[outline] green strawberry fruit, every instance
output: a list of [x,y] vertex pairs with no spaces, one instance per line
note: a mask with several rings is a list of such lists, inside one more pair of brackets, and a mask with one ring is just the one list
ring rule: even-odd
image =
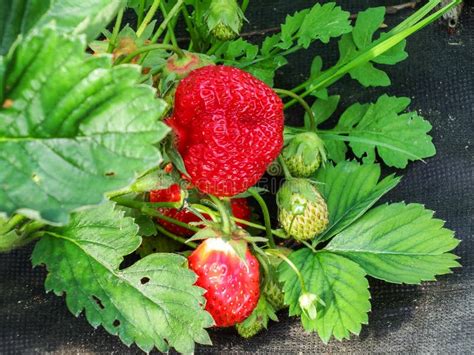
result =
[[248,318],[247,318],[242,322],[236,325],[236,328],[239,335],[245,338],[249,338],[254,336],[267,327],[269,318],[270,319],[275,321],[279,321],[275,313],[275,310],[272,305],[268,302],[264,296],[261,296],[256,307]]
[[[272,304],[276,311],[286,308],[284,301],[284,296],[282,284],[279,282],[278,277],[277,270],[282,261],[282,259],[274,255],[268,255],[268,258],[270,265],[268,265],[269,272],[266,276],[265,283],[263,287],[263,292],[268,302]],[[278,251],[287,257],[292,251],[292,250],[284,247],[277,247]]]
[[284,230],[297,241],[308,240],[323,232],[327,228],[328,222],[328,212],[326,202],[313,184],[306,179],[295,178],[286,181],[277,193],[277,202],[279,209],[278,219]]
[[319,138],[317,134],[313,132],[304,132],[306,133],[301,133],[292,138],[282,151],[282,157],[291,175],[295,177],[308,177],[314,173],[326,159],[326,155],[323,141]]
[[205,18],[210,33],[217,39],[223,41],[227,41],[236,38],[239,34],[243,24],[244,14],[235,0],[212,0]]

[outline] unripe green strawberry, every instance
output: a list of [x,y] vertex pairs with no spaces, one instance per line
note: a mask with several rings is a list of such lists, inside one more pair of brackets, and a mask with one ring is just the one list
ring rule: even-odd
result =
[[269,318],[270,319],[275,321],[279,321],[275,313],[275,310],[272,305],[268,302],[264,296],[260,296],[258,303],[256,307],[253,311],[251,315],[242,322],[236,325],[236,329],[239,335],[245,338],[249,338],[254,336],[262,330],[267,328]]
[[282,151],[282,157],[291,175],[295,177],[307,177],[314,173],[326,159],[326,155],[323,141],[319,138],[317,134],[313,132],[304,132],[306,133],[301,133],[292,138]]
[[[277,270],[283,259],[271,254],[268,258],[270,265],[268,265],[269,272],[265,279],[265,283],[263,288],[263,292],[268,302],[272,304],[276,311],[278,311],[286,307],[284,303],[284,296],[282,284],[279,282],[278,277]],[[293,250],[283,247],[277,247],[278,251],[283,255],[288,256]]]
[[299,241],[311,239],[325,230],[328,224],[328,212],[326,202],[313,184],[305,179],[290,179],[285,182],[278,192],[277,197],[277,202],[279,209],[279,221],[283,228],[289,235],[293,236],[295,240]]
[[209,31],[217,40],[226,41],[236,38],[239,34],[243,23],[244,14],[235,0],[212,0],[205,17]]
[[263,292],[267,299],[269,303],[271,303],[277,311],[285,308],[284,301],[284,294],[282,288],[282,286],[277,279],[272,278],[266,282],[264,287]]

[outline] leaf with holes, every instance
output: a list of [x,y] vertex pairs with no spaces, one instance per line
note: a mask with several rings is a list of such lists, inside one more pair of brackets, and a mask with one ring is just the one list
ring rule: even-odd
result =
[[24,35],[34,28],[47,24],[52,21],[56,22],[58,30],[69,33],[85,33],[90,41],[93,39],[104,29],[106,25],[113,17],[119,8],[125,2],[122,0],[89,0],[73,1],[51,0],[17,0],[13,1],[2,1],[0,4],[0,54],[5,54],[16,39],[18,35]]
[[125,344],[129,345],[135,342],[141,349],[147,352],[155,347],[162,352],[168,351],[169,346],[180,352],[189,353],[194,350],[194,342],[211,344],[205,328],[214,325],[210,315],[201,308],[205,301],[203,297],[204,290],[193,285],[197,276],[187,268],[187,262],[185,258],[176,254],[152,254],[124,269],[118,269],[124,256],[133,252],[141,244],[141,239],[137,234],[138,228],[130,217],[123,217],[123,212],[115,211],[111,202],[101,206],[73,214],[67,227],[51,227],[35,246],[32,257],[33,265],[45,264],[49,272],[45,284],[46,289],[58,295],[65,294],[67,306],[72,313],[77,316],[84,310],[87,320],[95,327],[101,325],[111,334],[118,335]]
[[[357,157],[363,158],[364,162],[374,162],[376,157],[376,151],[387,165],[399,168],[405,168],[409,161],[419,160],[435,155],[436,151],[431,138],[428,134],[432,127],[430,123],[415,112],[401,113],[410,103],[410,99],[403,97],[394,97],[383,95],[374,103],[366,105],[355,104],[346,110],[333,130],[321,132],[321,138],[325,141],[338,142],[339,146],[331,146],[331,149],[335,149],[336,154],[344,154],[340,145],[347,141]],[[330,157],[333,157],[334,152],[330,152]]]
[[304,280],[306,291],[316,295],[322,302],[316,303],[316,319],[311,319],[300,309],[299,300],[302,292],[299,280],[287,263],[281,263],[279,269],[280,277],[285,295],[285,302],[289,307],[289,315],[301,315],[302,324],[307,331],[317,331],[322,340],[327,343],[333,335],[338,340],[350,337],[350,333],[359,334],[362,324],[367,324],[368,320],[367,314],[370,310],[370,296],[364,270],[354,262],[342,256],[325,251],[314,252],[306,247],[290,254],[289,258],[300,271]]
[[456,247],[459,241],[453,237],[453,232],[443,227],[444,221],[432,218],[433,212],[418,204],[411,204],[397,203],[377,207],[335,237],[328,245],[326,249],[344,256],[358,263],[369,275],[389,282],[417,284],[427,280],[435,280],[435,276],[450,273],[452,268],[460,266],[456,260],[457,256],[448,252]]
[[166,107],[164,101],[155,98],[152,87],[137,84],[141,74],[139,66],[125,65],[112,67],[110,56],[89,56],[84,53],[85,43],[83,39],[56,33],[55,27],[48,27],[34,33],[27,41],[21,43],[6,61],[6,75],[4,79],[4,101],[0,113],[0,211],[10,214],[18,210],[32,218],[40,218],[53,223],[61,224],[67,222],[69,213],[84,206],[98,204],[104,201],[104,193],[128,186],[139,173],[160,163],[161,156],[154,144],[160,141],[169,130],[165,124],[159,121]]
[[319,183],[318,188],[325,199],[328,207],[329,215],[329,224],[326,230],[318,237],[318,241],[324,241],[329,239],[346,228],[359,218],[375,204],[381,197],[392,189],[399,183],[400,179],[392,175],[386,177],[380,181],[381,169],[378,164],[360,164],[356,162],[350,162],[346,161],[336,165],[328,164],[324,167],[318,170],[315,179]]

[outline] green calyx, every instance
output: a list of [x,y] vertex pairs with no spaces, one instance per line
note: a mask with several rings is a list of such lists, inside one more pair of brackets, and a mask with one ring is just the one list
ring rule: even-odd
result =
[[296,240],[301,241],[308,240],[313,238],[324,231],[329,223],[327,206],[325,201],[317,189],[310,181],[300,178],[294,178],[286,181],[277,194],[277,202],[279,209],[278,219],[284,230]]
[[175,75],[175,78],[179,80],[185,78],[190,72],[194,70],[205,66],[214,65],[214,62],[208,56],[201,54],[183,51],[183,56],[179,56],[175,54],[168,58],[168,59],[163,70],[163,74],[166,78],[166,76]]
[[281,155],[291,175],[295,177],[308,177],[314,173],[326,160],[326,153],[323,141],[319,138],[317,134],[313,132],[304,132],[297,135],[291,139],[282,151]]
[[243,24],[244,14],[235,0],[212,0],[208,11],[205,15],[205,20],[207,24],[209,32],[218,40],[227,41],[236,38],[239,34]]

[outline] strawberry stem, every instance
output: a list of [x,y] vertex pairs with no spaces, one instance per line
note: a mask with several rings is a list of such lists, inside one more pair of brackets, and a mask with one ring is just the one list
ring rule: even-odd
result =
[[[170,22],[167,23],[167,30],[166,37],[170,37],[169,38],[174,46],[178,47],[178,45],[175,34],[174,33],[174,25],[175,27],[177,21],[173,21],[173,24]],[[160,10],[165,18],[167,18],[168,14],[164,4],[162,1],[160,4]]]
[[232,231],[231,229],[232,225],[229,215],[228,210],[222,201],[218,198],[212,195],[208,195],[212,201],[215,205],[221,216],[222,225],[222,229],[225,235],[230,235]]
[[304,280],[300,271],[294,264],[290,259],[276,249],[268,249],[264,251],[268,254],[273,255],[278,257],[288,264],[293,271],[294,271],[298,278],[300,283],[302,293],[306,293],[306,289]]
[[279,162],[282,167],[285,178],[288,180],[293,178],[286,165],[286,164],[281,156],[281,154],[278,158],[278,160]]
[[117,15],[116,21],[113,29],[112,36],[109,41],[109,44],[107,49],[107,53],[112,53],[116,46],[117,37],[119,33],[123,17],[124,12],[124,8],[122,6],[119,11]]
[[[155,208],[161,207],[168,208],[177,206],[170,206],[171,203],[165,203],[167,202],[159,203],[150,203],[132,200],[130,199],[117,197],[112,200],[120,205],[127,207],[136,209],[147,215],[160,219],[195,232],[199,231],[200,228],[192,226],[188,224],[175,219],[164,215],[158,212]],[[154,206],[154,208],[148,206]]]
[[137,37],[140,37],[143,33],[155,14],[160,4],[161,0],[154,0],[151,6],[144,19],[140,25],[136,33]]
[[283,89],[277,88],[272,89],[278,94],[281,94],[289,96],[298,101],[308,114],[310,121],[310,128],[309,126],[310,131],[315,131],[317,127],[317,122],[314,113],[310,107],[307,103],[302,97],[295,93],[291,91]]
[[0,235],[5,234],[9,232],[26,219],[26,217],[22,215],[18,214],[14,215],[4,224],[4,225],[0,227]]
[[245,12],[249,4],[249,0],[243,0],[241,6],[242,13],[243,12]]
[[140,0],[139,8],[138,10],[137,27],[138,25],[139,27],[143,20],[144,10],[145,4],[145,0]]
[[271,248],[275,248],[276,247],[274,239],[272,233],[271,223],[269,211],[267,206],[265,202],[258,192],[251,188],[248,191],[257,202],[259,205],[262,211],[265,226],[266,232],[266,237],[268,240],[269,244]]
[[162,234],[167,237],[182,244],[184,244],[194,249],[197,248],[198,244],[190,241],[188,241],[184,238],[178,236],[166,230],[166,229],[159,225],[156,225],[156,229]]
[[181,7],[183,4],[184,0],[178,0],[171,10],[170,11],[166,16],[164,20],[160,25],[156,32],[153,36],[151,40],[152,43],[156,43],[158,39],[168,25],[169,21],[180,11]]

